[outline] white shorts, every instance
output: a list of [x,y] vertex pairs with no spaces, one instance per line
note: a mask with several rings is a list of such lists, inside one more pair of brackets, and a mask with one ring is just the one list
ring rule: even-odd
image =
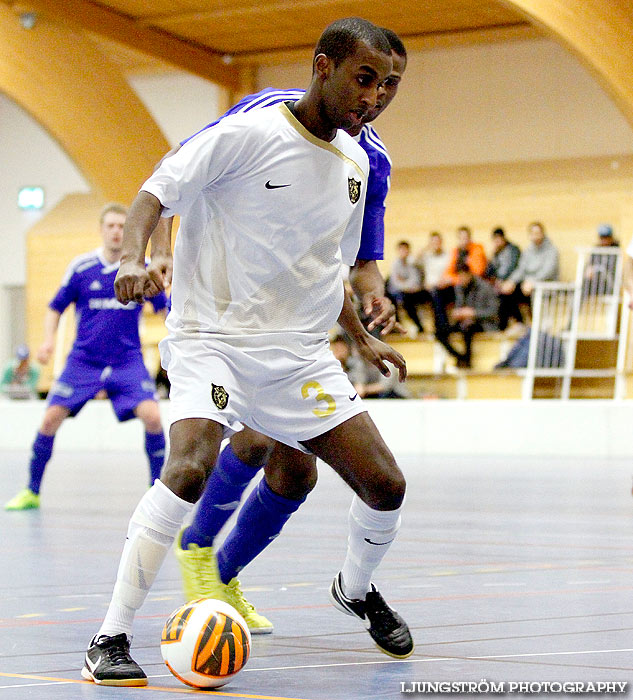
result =
[[308,451],[299,443],[323,434],[366,409],[343,369],[330,350],[327,339],[281,347],[271,346],[269,337],[260,342],[249,339],[239,342],[213,338],[178,338],[170,336],[160,343],[161,362],[168,374],[170,382],[170,423],[189,418],[208,418],[225,426],[225,437],[240,430],[243,424],[301,451]]

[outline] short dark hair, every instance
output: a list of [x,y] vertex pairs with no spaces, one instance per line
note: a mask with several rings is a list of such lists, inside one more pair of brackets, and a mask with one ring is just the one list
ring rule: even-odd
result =
[[397,243],[397,247],[404,246],[410,248],[411,246],[410,242],[407,240],[401,240]]
[[374,49],[391,56],[391,46],[383,30],[367,20],[355,17],[338,19],[328,25],[321,35],[314,52],[314,58],[321,53],[332,59],[336,67],[347,58],[355,53],[359,43],[365,43]]
[[505,238],[505,232],[503,228],[499,227],[496,227],[492,232],[492,236],[494,237],[498,237]]
[[380,28],[385,35],[390,45],[392,51],[394,51],[398,56],[403,57],[407,62],[407,52],[405,47],[402,41],[398,35],[393,31],[387,28],[382,27]]
[[471,270],[466,260],[459,260],[456,262],[455,269],[457,273],[458,273],[462,272],[471,273]]

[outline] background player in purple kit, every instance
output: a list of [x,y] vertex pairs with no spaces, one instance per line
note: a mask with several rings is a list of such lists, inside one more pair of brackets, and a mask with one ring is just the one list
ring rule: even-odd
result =
[[[203,597],[219,598],[231,604],[243,615],[253,635],[273,632],[273,624],[256,609],[242,594],[237,574],[277,536],[287,521],[303,502],[316,483],[317,475],[314,457],[292,449],[246,427],[233,436],[220,455],[200,500],[192,524],[180,533],[175,550],[181,569],[186,600]],[[360,246],[355,264],[350,271],[350,281],[368,320],[370,330],[380,326],[384,335],[394,327],[396,310],[385,296],[384,281],[375,261],[383,258],[385,201],[390,185],[391,160],[385,147],[375,130],[368,124],[381,114],[395,96],[406,66],[406,49],[397,35],[390,30],[382,29],[392,49],[393,68],[379,92],[376,105],[358,126],[347,130],[368,154],[370,167]],[[244,113],[299,99],[305,90],[278,90],[268,88],[244,98],[219,119],[206,127],[202,131],[216,124],[229,114]],[[263,466],[265,475],[243,506],[236,524],[216,553],[212,547],[214,539],[239,504],[244,490]],[[284,498],[278,494],[292,490],[294,498]],[[292,485],[286,476],[289,468],[292,472]]]
[[[45,319],[45,340],[38,352],[38,359],[43,365],[49,361],[55,347],[55,337],[61,315],[71,303],[75,304],[77,323],[76,337],[64,370],[51,388],[48,405],[32,448],[29,484],[4,506],[6,510],[38,509],[40,486],[46,466],[51,457],[55,435],[65,419],[78,413],[84,405],[100,391],[105,389],[119,422],[139,417],[145,425],[145,448],[149,460],[151,483],[160,476],[165,454],[165,442],[158,405],[155,399],[155,386],[143,362],[138,327],[142,306],[135,303],[119,304],[114,293],[114,283],[121,255],[123,230],[127,210],[120,204],[109,204],[101,211],[100,226],[104,247],[78,257],[70,264],[59,290],[49,305]],[[155,311],[162,311],[168,303],[163,292],[151,299]]]

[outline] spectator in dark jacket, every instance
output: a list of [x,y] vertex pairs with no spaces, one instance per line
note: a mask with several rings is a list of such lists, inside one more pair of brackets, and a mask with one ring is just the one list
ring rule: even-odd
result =
[[493,256],[486,267],[485,277],[489,279],[496,287],[501,282],[509,278],[516,268],[519,262],[521,252],[518,246],[508,241],[503,228],[495,228],[492,233],[492,238]]
[[[477,332],[498,330],[499,297],[491,284],[480,277],[474,275],[466,263],[461,262],[457,264],[458,284],[455,289],[455,306],[452,313],[452,323],[445,329],[437,334],[437,338],[451,355],[456,358],[458,367],[467,368],[471,367],[471,354],[472,338]],[[459,352],[450,342],[449,335],[454,332],[462,333],[464,344],[464,352]]]

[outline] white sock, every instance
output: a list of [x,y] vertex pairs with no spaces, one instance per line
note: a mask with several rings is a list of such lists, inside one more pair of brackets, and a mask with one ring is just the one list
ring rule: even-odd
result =
[[178,497],[158,479],[140,501],[130,520],[127,536],[120,562],[111,602],[102,625],[97,636],[112,636],[122,633],[130,634],[135,613],[141,606],[186,515],[193,509],[194,505]]
[[380,511],[372,509],[355,495],[349,513],[349,531],[347,555],[342,569],[343,591],[348,598],[364,600],[366,595],[369,591],[372,574],[379,565],[395,537],[399,529],[401,521],[400,515],[401,507],[391,511]]

